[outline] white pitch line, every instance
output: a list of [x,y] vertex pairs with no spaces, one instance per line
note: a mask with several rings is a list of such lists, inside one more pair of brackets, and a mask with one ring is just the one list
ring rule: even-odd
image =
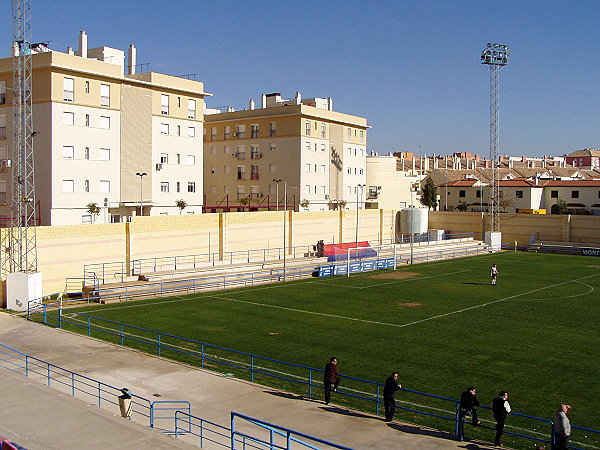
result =
[[575,281],[576,283],[581,284],[588,287],[589,289],[588,291],[583,293],[570,295],[568,296],[555,297],[541,298],[531,298],[523,299],[527,301],[534,300],[540,300],[544,301],[549,300],[561,300],[579,297],[587,295],[593,292],[595,289],[594,287],[587,284],[579,281]]
[[374,284],[367,286],[350,286],[346,285],[327,282],[324,281],[323,283],[328,286],[332,286],[344,288],[363,289],[371,289],[371,288],[390,284],[394,284],[406,282],[411,281],[416,281],[420,280],[446,276],[471,271],[469,268],[465,270],[428,276],[419,277],[411,278],[400,280],[396,280],[382,283]]

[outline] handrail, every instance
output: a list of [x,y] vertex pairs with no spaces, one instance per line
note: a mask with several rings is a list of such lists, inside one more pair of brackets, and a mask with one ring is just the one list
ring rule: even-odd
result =
[[[228,448],[231,438],[231,432],[230,428],[224,426],[193,415],[182,411],[175,411],[175,426],[174,435],[176,439],[181,435],[186,435],[190,434],[199,438],[199,447],[204,448],[204,441],[211,442],[216,445]],[[217,437],[213,438],[205,436],[205,433],[210,433],[225,439],[223,439],[227,444],[217,441]],[[184,428],[186,424],[188,428]],[[213,426],[216,430],[212,430]],[[198,431],[194,430],[198,427]],[[181,424],[185,425],[182,428]]]
[[[351,448],[330,442],[304,433],[280,426],[232,411],[231,414],[231,449],[235,449],[235,436],[248,437],[252,436],[236,430],[235,423],[235,419],[239,418],[269,431],[270,439],[267,441],[261,439],[251,438],[256,442],[260,443],[271,448],[291,449],[290,445],[292,442],[306,447],[312,449],[318,450],[319,448],[295,437],[296,436],[313,441],[317,443],[326,445],[330,447],[345,450],[352,450]],[[286,446],[275,445],[275,435],[286,438]]]

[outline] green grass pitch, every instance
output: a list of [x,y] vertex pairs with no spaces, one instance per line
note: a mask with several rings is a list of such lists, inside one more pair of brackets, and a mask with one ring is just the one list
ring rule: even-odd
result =
[[[481,404],[488,406],[500,390],[508,390],[513,411],[550,419],[559,403],[569,403],[574,407],[570,415],[573,424],[595,429],[600,429],[600,416],[597,411],[600,390],[598,386],[600,335],[600,258],[589,257],[504,252],[484,256],[428,263],[354,275],[349,278],[339,276],[175,297],[78,309],[96,316],[280,360],[322,369],[330,356],[337,356],[342,374],[382,383],[392,370],[399,371],[399,382],[406,388],[456,399],[467,386],[476,386]],[[498,264],[499,274],[497,286],[491,286],[490,267],[492,263]]]

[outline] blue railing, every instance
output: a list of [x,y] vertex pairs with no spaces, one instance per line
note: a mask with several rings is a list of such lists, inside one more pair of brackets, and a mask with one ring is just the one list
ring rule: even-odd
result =
[[[442,234],[442,239],[440,240],[436,239],[432,236],[428,234],[415,235],[412,239],[412,243],[433,242],[442,242],[447,240],[451,240],[474,239],[476,233],[472,232],[466,232],[462,233],[448,233]],[[396,239],[396,243],[403,244],[407,244],[411,242],[411,236],[404,236]]]
[[[256,355],[173,335],[96,317],[70,310],[59,311],[51,305],[43,304],[28,312],[28,319],[37,319],[48,325],[63,327],[67,325],[80,330],[88,336],[103,337],[124,346],[129,346],[162,356],[183,359],[199,365],[203,368],[209,365],[212,370],[230,371],[235,370],[242,374],[246,373],[250,381],[255,382],[270,380],[270,383],[290,391],[289,386],[301,387],[308,398],[315,398],[316,391],[323,390],[321,381],[323,370]],[[398,402],[398,408],[417,414],[455,422],[455,430],[458,418],[455,412],[458,405],[458,400],[402,388],[402,401]],[[343,375],[343,384],[337,393],[344,398],[356,400],[368,409],[373,409],[377,415],[383,403],[381,383]],[[527,421],[550,423],[548,420],[513,412],[510,416],[521,418],[514,425],[520,428],[522,432],[511,431],[507,429],[506,433],[537,441],[550,442],[553,433],[534,433],[535,426],[527,425]],[[595,430],[583,429],[596,434],[600,432]],[[490,410],[483,406],[481,410]]]
[[[352,450],[351,448],[340,445],[308,435],[300,432],[276,425],[231,411],[231,449],[235,450],[236,441],[243,440],[251,440],[251,446],[255,448],[283,449],[288,450],[292,449],[292,444],[296,444],[305,448],[316,450],[323,448],[333,448],[347,450]],[[268,439],[261,439],[238,430],[236,423],[236,419],[242,420],[250,424],[254,425],[268,434]],[[316,444],[322,445],[317,448]],[[244,442],[244,449],[247,444]]]

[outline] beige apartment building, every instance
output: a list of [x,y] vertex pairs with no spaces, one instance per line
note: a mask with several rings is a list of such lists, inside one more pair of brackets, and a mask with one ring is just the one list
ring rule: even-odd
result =
[[334,111],[332,98],[302,99],[298,92],[292,100],[283,99],[279,93],[262,95],[259,109],[251,99],[248,109],[240,111],[207,109],[205,113],[204,146],[204,203],[206,212],[278,210],[284,208],[297,211],[322,211],[340,208],[364,208],[366,196],[366,167],[367,119]]
[[[126,64],[124,51],[106,47],[88,49],[86,32],[81,32],[77,52],[70,48],[64,53],[41,47],[32,56],[32,87],[36,200],[41,225],[58,225],[128,221],[134,215],[181,214],[175,200],[182,199],[188,204],[183,213],[201,213],[203,180],[201,131],[203,126],[204,92],[203,83],[178,77],[154,73],[135,73],[136,48],[130,45]],[[0,59],[0,215],[4,223],[10,217],[12,141],[12,58]],[[88,203],[95,203],[102,208],[97,216],[91,216],[87,210]]]

